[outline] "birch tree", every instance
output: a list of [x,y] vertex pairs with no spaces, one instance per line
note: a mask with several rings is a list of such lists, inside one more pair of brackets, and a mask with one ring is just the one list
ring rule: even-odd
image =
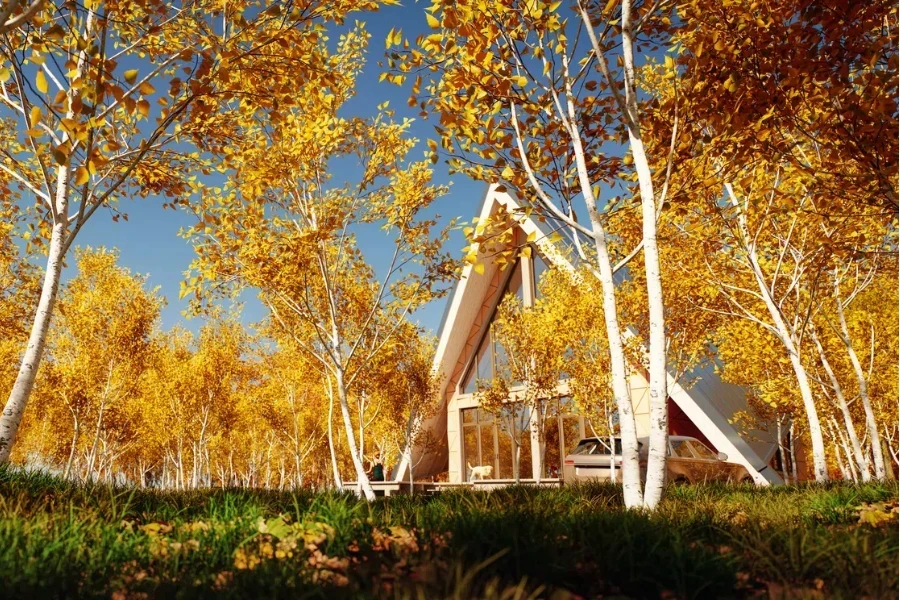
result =
[[[750,319],[779,338],[791,362],[806,413],[817,480],[827,479],[825,450],[808,363],[803,356],[807,326],[821,299],[820,279],[835,262],[848,264],[858,227],[875,233],[860,246],[881,244],[888,229],[892,196],[886,192],[896,178],[896,141],[877,123],[897,122],[896,108],[883,102],[883,96],[898,85],[889,65],[896,63],[896,50],[885,35],[897,18],[886,4],[846,7],[834,14],[803,3],[758,4],[747,6],[737,2],[713,5],[687,4],[678,9],[684,25],[675,32],[677,87],[658,87],[658,115],[670,115],[676,105],[685,119],[684,135],[675,146],[683,167],[671,203],[686,215],[683,230],[709,239],[717,256],[729,256],[714,276],[711,257],[706,268],[728,303],[727,316]],[[654,129],[657,139],[669,130],[672,120],[665,116]],[[705,208],[691,215],[690,199],[706,195]],[[700,233],[710,216],[720,224]],[[833,53],[838,38],[842,49],[839,56]]]
[[[127,219],[119,201],[129,197],[182,197],[187,186],[183,172],[208,170],[198,154],[186,150],[192,142],[215,137],[218,103],[233,96],[235,85],[255,68],[265,68],[269,78],[253,80],[268,84],[289,71],[294,79],[296,60],[271,51],[272,43],[287,43],[285,33],[300,30],[317,39],[323,21],[342,18],[350,9],[378,6],[375,2],[301,3],[289,14],[282,14],[281,4],[249,3],[223,11],[221,3],[192,0],[176,5],[156,0],[141,3],[91,0],[83,3],[39,1],[21,12],[19,2],[5,3],[0,14],[8,26],[10,16],[18,26],[5,34],[0,45],[0,105],[4,119],[0,132],[0,170],[37,203],[32,241],[48,253],[43,283],[20,368],[0,420],[0,463],[8,460],[39,367],[57,295],[64,258],[85,224],[102,208],[111,212],[114,220]],[[307,51],[317,43],[312,39],[297,50]]]
[[[504,182],[544,218],[587,238],[593,247],[594,272],[601,282],[610,357],[611,379],[619,415],[623,448],[623,478],[627,506],[654,508],[660,499],[665,477],[665,451],[667,431],[665,333],[662,292],[656,237],[656,217],[665,200],[669,168],[653,176],[645,149],[635,73],[637,37],[647,38],[649,46],[660,42],[667,20],[658,3],[625,3],[568,3],[574,18],[568,17],[560,2],[507,3],[497,2],[432,3],[425,18],[436,33],[418,38],[415,49],[394,30],[388,35],[388,80],[402,84],[408,75],[415,75],[410,103],[439,116],[442,149],[450,158],[451,167],[478,179]],[[615,273],[643,249],[650,323],[648,342],[652,401],[650,466],[646,499],[641,488],[636,432],[627,386],[628,369],[622,339],[624,330],[617,317]],[[625,207],[636,209],[630,198],[638,197],[643,230],[639,247],[625,246],[609,228],[608,214]],[[588,224],[580,223],[577,212],[587,213]],[[607,199],[600,198],[603,188],[611,188]],[[620,185],[623,197],[612,194]],[[583,244],[576,244],[584,260]]]
[[[108,478],[115,469],[118,457],[133,443],[143,424],[135,419],[129,401],[138,393],[140,380],[148,363],[152,338],[164,300],[155,289],[148,288],[145,279],[118,265],[116,251],[89,249],[76,249],[75,256],[78,273],[62,290],[59,308],[59,317],[49,335],[51,362],[46,383],[54,388],[43,391],[36,401],[40,415],[29,419],[32,436],[44,420],[49,423],[55,435],[66,442],[55,446],[64,462],[64,476],[79,474],[82,479]],[[25,440],[24,451],[35,451],[34,440]],[[53,458],[53,451],[48,447],[47,458]]]
[[264,357],[261,365],[265,379],[260,388],[261,411],[266,423],[290,459],[293,469],[292,485],[297,488],[304,484],[304,463],[313,451],[321,451],[327,425],[322,417],[328,415],[327,398],[324,392],[323,371],[306,353],[294,351],[288,346],[280,345],[276,351]]
[[[295,93],[294,104],[283,106],[278,120],[259,122],[251,112],[241,126],[241,135],[224,152],[234,175],[230,182],[218,190],[205,190],[195,209],[199,224],[190,234],[198,253],[193,270],[212,284],[231,283],[231,290],[255,288],[282,333],[320,364],[336,397],[359,487],[369,500],[375,496],[366,475],[350,405],[363,389],[359,387],[368,366],[392,343],[411,311],[444,291],[442,283],[454,274],[451,260],[439,251],[447,230],[440,231],[426,211],[447,189],[431,184],[431,171],[424,162],[409,162],[406,157],[417,141],[408,137],[409,121],[395,122],[385,104],[372,119],[343,118],[338,111],[354,93],[354,81],[362,67],[368,36],[360,25],[343,35],[334,53],[328,55],[324,67],[339,75],[326,87],[312,84]],[[378,272],[367,263],[355,240],[360,227],[383,231],[392,254]],[[340,158],[357,161],[359,177],[354,183],[332,182],[330,167]]]

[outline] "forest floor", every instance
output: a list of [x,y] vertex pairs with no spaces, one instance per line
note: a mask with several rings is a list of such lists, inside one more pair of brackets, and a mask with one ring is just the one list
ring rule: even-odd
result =
[[898,581],[897,485],[893,482],[857,486],[844,484],[759,489],[749,486],[706,485],[670,487],[659,510],[652,514],[624,511],[619,490],[611,485],[548,489],[511,488],[492,492],[453,491],[434,496],[396,496],[368,504],[349,494],[230,489],[166,492],[71,484],[49,476],[0,467],[0,596],[7,598],[311,598],[553,598],[897,598]]

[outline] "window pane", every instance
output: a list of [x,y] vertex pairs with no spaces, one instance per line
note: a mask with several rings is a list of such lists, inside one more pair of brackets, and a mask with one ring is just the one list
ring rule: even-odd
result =
[[496,478],[497,465],[496,464],[496,455],[494,443],[495,427],[491,425],[483,425],[479,427],[481,440],[481,458],[480,465],[484,466],[489,465],[493,467],[494,472],[490,478]]
[[717,455],[710,450],[710,449],[700,442],[696,440],[692,440],[688,442],[690,446],[698,457],[702,459],[711,460],[717,460]]
[[496,479],[510,479],[514,477],[513,468],[513,433],[504,429],[498,432],[498,468],[494,476]]
[[476,422],[476,414],[477,408],[469,408],[467,409],[462,409],[463,422],[467,424]]
[[532,253],[532,258],[535,287],[535,297],[540,297],[540,287],[541,277],[548,268],[547,264],[537,251],[533,248]]
[[467,394],[471,394],[477,392],[477,365],[473,364],[468,371],[467,378],[463,387],[463,393]]
[[505,349],[499,341],[495,340],[493,345],[494,349],[494,366],[496,370],[496,375],[499,377],[504,376],[508,378],[510,375],[510,371],[508,363],[508,357]]
[[518,450],[519,478],[523,479],[529,479],[533,478],[531,443],[531,429],[526,415],[524,422],[525,426],[520,433],[520,444]]
[[547,417],[545,421],[543,441],[543,477],[558,477],[561,469],[560,445],[559,430],[559,423],[557,417]]
[[563,429],[563,444],[561,450],[561,456],[565,456],[573,449],[577,446],[580,440],[580,418],[569,416],[562,419]]
[[508,293],[516,296],[521,303],[524,297],[523,295],[522,282],[521,261],[517,261],[504,293],[504,298]]
[[468,467],[470,465],[474,467],[482,463],[478,453],[478,430],[477,426],[466,426],[463,428],[464,440],[464,462],[466,465],[465,477],[468,482],[470,473]]
[[678,457],[685,458],[695,458],[691,451],[687,443],[687,440],[672,440],[671,443],[673,455]]
[[463,389],[463,393],[469,394],[477,392],[477,379],[490,380],[493,376],[491,368],[491,355],[489,351],[491,340],[490,331],[484,338],[477,354],[475,362],[468,372],[466,381]]
[[484,339],[478,353],[477,374],[478,379],[486,381],[490,381],[493,377],[492,367],[491,363],[492,357],[489,351],[491,343],[491,334],[489,332]]

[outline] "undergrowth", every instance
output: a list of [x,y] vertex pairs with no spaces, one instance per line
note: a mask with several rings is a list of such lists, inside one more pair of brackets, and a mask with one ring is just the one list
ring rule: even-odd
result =
[[671,486],[660,508],[651,514],[624,510],[619,489],[605,484],[554,489],[511,488],[490,492],[454,491],[432,496],[395,496],[368,504],[349,494],[304,491],[289,493],[241,489],[170,492],[72,484],[48,475],[0,468],[0,578],[5,598],[281,598],[609,598],[894,598],[898,587],[897,490],[895,483],[808,485],[767,489],[734,485]]

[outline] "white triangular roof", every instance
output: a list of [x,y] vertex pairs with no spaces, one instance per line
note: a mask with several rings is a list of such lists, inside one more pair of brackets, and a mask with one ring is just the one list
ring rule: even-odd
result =
[[[747,405],[743,389],[720,380],[713,365],[690,372],[691,388],[685,389],[670,373],[668,381],[669,396],[717,449],[727,454],[730,461],[743,464],[759,483],[783,483],[777,473],[765,465],[774,452],[775,444],[768,434],[759,431],[745,440],[728,421],[738,410],[746,410]],[[484,260],[484,273],[475,272],[473,263],[466,265],[449,299],[441,324],[433,368],[440,381],[440,403],[435,414],[423,424],[442,445],[437,453],[432,448],[424,457],[420,448],[413,451],[414,474],[435,474],[445,469],[447,464],[447,403],[452,395],[447,391],[461,354],[466,350],[468,334],[474,324],[485,297],[490,291],[494,273],[500,267],[490,260]],[[520,220],[521,229],[535,244],[546,261],[556,267],[573,271],[573,265],[557,245],[548,240],[549,228],[532,217]],[[500,185],[489,186],[479,214],[482,220],[504,208],[511,211],[523,208],[519,202]],[[395,479],[404,479],[407,464],[404,458],[394,473]]]

